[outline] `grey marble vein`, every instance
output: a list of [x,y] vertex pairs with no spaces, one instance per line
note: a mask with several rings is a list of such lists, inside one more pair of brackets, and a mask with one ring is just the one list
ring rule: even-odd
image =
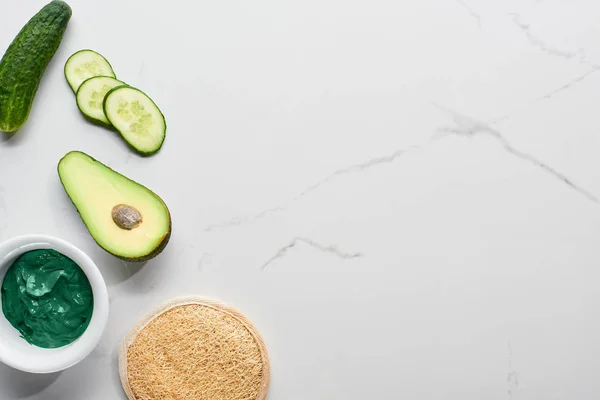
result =
[[343,175],[361,172],[380,165],[392,163],[406,153],[423,147],[425,145],[413,145],[406,148],[399,149],[388,155],[376,157],[370,159],[364,162],[338,169],[322,179],[312,184],[301,191],[287,202],[283,204],[252,214],[236,216],[224,222],[216,224],[210,225],[203,230],[207,232],[253,222],[270,214],[287,210],[292,204],[308,194],[318,189],[324,185]]
[[507,392],[510,399],[513,399],[513,392],[518,388],[519,384],[518,376],[516,372],[513,368],[512,360],[513,354],[511,345],[509,340],[508,345],[508,372],[506,380],[507,384]]
[[517,14],[513,13],[509,14],[515,24],[526,36],[531,45],[550,55],[564,58],[568,60],[577,59],[580,63],[593,65],[587,61],[585,52],[582,48],[575,51],[566,50],[553,47],[549,45],[543,40],[533,34],[530,25],[521,21],[521,17]]
[[542,101],[548,100],[556,95],[565,91],[579,84],[587,78],[600,70],[600,67],[595,67],[595,66],[583,74],[578,76],[540,96],[533,99],[520,109],[512,111],[498,117],[492,119],[487,123],[491,126],[501,123],[523,113],[524,112],[534,105]]
[[568,60],[576,59],[579,63],[592,67],[588,71],[536,98],[530,101],[526,106],[519,110],[507,113],[490,121],[489,124],[494,125],[509,119],[520,114],[535,104],[548,99],[579,84],[587,78],[600,70],[600,65],[588,60],[584,49],[580,49],[576,51],[572,51],[551,47],[543,40],[533,34],[530,25],[522,21],[518,14],[513,13],[508,15],[510,15],[514,23],[526,36],[530,44],[550,55],[564,58]]
[[543,99],[548,99],[559,93],[564,91],[576,85],[584,80],[591,75],[599,71],[600,70],[600,66],[594,66],[592,69],[561,86],[547,93],[543,97]]
[[455,134],[465,136],[474,136],[478,134],[487,134],[495,138],[507,152],[541,169],[593,202],[600,202],[597,197],[587,190],[576,184],[566,176],[531,154],[522,151],[515,148],[500,132],[489,125],[458,113],[445,107],[440,107],[444,110],[452,115],[455,125],[454,127],[445,127],[440,129],[441,135]]
[[479,29],[482,29],[482,21],[481,16],[477,13],[467,4],[462,0],[455,0],[461,7],[465,9],[470,16],[474,19],[475,19],[478,25]]
[[[446,107],[435,105],[439,108],[451,114],[456,126],[442,128],[431,138],[422,144],[409,146],[405,148],[399,149],[388,155],[375,157],[363,162],[338,169],[322,179],[305,188],[288,201],[279,205],[254,213],[236,216],[225,221],[207,226],[204,231],[209,232],[252,223],[271,214],[288,210],[292,204],[317,189],[343,175],[361,172],[377,166],[392,163],[408,152],[423,148],[435,141],[443,138],[450,134],[456,134],[466,136],[473,136],[477,134],[486,133],[496,138],[507,152],[541,169],[578,192],[593,202],[599,202],[598,198],[587,190],[577,185],[564,175],[547,164],[530,154],[517,149],[498,131],[491,126],[511,117],[514,113],[498,118],[487,124],[462,115]],[[555,94],[566,89],[584,79],[596,70],[594,69],[573,81],[555,90]]]
[[316,242],[308,238],[300,237],[294,237],[290,242],[279,249],[276,254],[272,257],[264,264],[263,263],[262,269],[264,270],[272,263],[276,260],[281,258],[285,256],[289,251],[299,243],[303,243],[308,245],[313,248],[325,253],[331,254],[343,259],[351,259],[360,258],[364,256],[363,254],[358,252],[352,253],[345,252],[338,249],[336,245],[329,246],[323,245]]
[[293,198],[292,201],[296,201],[307,194],[317,189],[327,183],[342,175],[365,171],[366,170],[376,166],[392,163],[406,153],[424,147],[421,145],[413,145],[403,149],[399,149],[388,155],[373,158],[364,162],[339,169],[305,189]]

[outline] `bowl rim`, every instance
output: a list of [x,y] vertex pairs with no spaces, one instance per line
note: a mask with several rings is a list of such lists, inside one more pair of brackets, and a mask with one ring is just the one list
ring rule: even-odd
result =
[[[68,368],[80,362],[92,352],[99,342],[102,336],[108,320],[109,310],[108,294],[106,284],[99,269],[92,259],[83,251],[68,241],[53,236],[42,234],[29,234],[13,237],[0,243],[0,269],[4,268],[5,261],[31,250],[51,248],[72,259],[82,270],[86,275],[91,285],[94,302],[94,307],[92,317],[88,326],[82,335],[70,344],[62,347],[51,349],[46,349],[35,346],[42,351],[48,350],[54,352],[56,356],[39,361],[33,365],[24,361],[18,357],[7,356],[5,352],[0,351],[0,362],[19,370],[27,372],[40,374],[57,372]],[[61,349],[71,349],[75,343],[78,347],[77,351],[70,350],[67,355],[61,354]],[[0,286],[4,278],[4,274],[0,274]],[[5,318],[3,312],[0,311],[0,318]]]

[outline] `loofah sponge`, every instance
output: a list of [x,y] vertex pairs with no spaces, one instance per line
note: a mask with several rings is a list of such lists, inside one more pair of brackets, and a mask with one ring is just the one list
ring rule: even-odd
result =
[[124,390],[130,400],[262,400],[266,397],[270,376],[270,366],[267,351],[260,334],[246,317],[234,309],[215,301],[196,297],[187,297],[170,301],[147,316],[131,330],[123,342],[119,356],[119,370]]

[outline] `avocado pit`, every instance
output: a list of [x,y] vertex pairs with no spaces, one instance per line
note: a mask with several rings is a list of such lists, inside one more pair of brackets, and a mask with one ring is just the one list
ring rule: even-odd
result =
[[124,204],[120,204],[113,207],[112,212],[112,218],[115,223],[119,228],[127,230],[131,230],[139,226],[143,221],[141,213],[135,208],[131,206]]

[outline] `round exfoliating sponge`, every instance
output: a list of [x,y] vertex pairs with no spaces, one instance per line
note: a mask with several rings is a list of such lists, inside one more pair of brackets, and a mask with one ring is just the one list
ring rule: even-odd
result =
[[149,314],[128,333],[121,347],[119,357],[119,371],[124,390],[130,400],[183,399],[232,400],[263,400],[266,396],[270,378],[270,365],[266,348],[261,336],[248,319],[237,310],[216,301],[197,297],[186,297],[170,301]]

